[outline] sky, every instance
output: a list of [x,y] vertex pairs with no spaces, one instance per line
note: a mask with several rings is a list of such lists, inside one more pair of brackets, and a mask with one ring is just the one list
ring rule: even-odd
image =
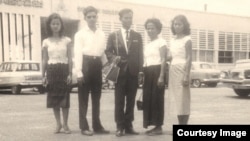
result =
[[154,5],[164,7],[175,8],[180,9],[184,9],[198,11],[204,11],[205,3],[207,6],[207,12],[224,14],[233,15],[250,17],[250,0],[114,0],[116,1],[120,1],[132,3],[136,3],[150,5]]

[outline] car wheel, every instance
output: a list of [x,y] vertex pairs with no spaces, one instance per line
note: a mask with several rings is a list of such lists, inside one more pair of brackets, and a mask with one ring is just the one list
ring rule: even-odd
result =
[[21,92],[21,86],[17,86],[19,85],[15,86],[12,86],[11,90],[12,94],[20,94]]
[[249,90],[241,89],[234,89],[234,91],[238,96],[243,97],[247,97],[249,95],[250,91]]
[[38,88],[38,92],[41,94],[44,94],[45,92],[45,88],[42,86],[38,87],[36,88]]
[[206,85],[209,87],[216,87],[217,85],[217,83],[211,83]]
[[192,85],[193,87],[198,88],[201,86],[201,81],[198,79],[196,79],[192,81]]

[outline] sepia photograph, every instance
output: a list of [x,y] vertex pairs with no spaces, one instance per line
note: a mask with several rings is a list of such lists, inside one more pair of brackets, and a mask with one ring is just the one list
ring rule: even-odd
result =
[[[242,140],[250,139],[250,111],[250,101],[250,0],[103,0],[0,0],[0,141],[109,141],[149,141],[153,140],[162,141],[172,141],[184,139],[192,136],[201,137],[196,139],[210,139],[219,137],[231,140],[237,139]],[[208,129],[206,125],[215,125]],[[224,125],[231,125],[230,129]]]

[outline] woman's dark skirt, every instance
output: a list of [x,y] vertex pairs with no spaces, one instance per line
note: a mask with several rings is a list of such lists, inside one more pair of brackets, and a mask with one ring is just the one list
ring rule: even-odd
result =
[[144,69],[144,76],[145,76],[143,88],[143,127],[146,128],[151,125],[158,126],[159,126],[163,125],[164,115],[164,97],[165,87],[159,88],[157,84],[160,73],[161,67],[160,65],[156,65],[152,66],[146,67]]
[[69,108],[70,106],[70,86],[67,85],[67,77],[69,73],[69,68],[68,64],[63,64],[60,63],[56,64],[49,64],[47,68],[47,78],[48,82],[47,89],[48,93],[47,94],[47,108]]

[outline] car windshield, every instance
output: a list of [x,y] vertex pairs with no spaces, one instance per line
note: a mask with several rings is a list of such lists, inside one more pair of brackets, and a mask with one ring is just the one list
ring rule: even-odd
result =
[[2,65],[1,63],[0,72],[12,72],[16,70],[18,64],[16,63],[3,63]]
[[212,66],[210,64],[204,63],[193,63],[192,65],[192,69],[212,69]]
[[250,62],[240,62],[236,63],[236,66],[234,67],[239,68],[250,68]]
[[211,69],[213,67],[211,65],[207,64],[200,64],[200,68],[203,69]]
[[0,72],[7,72],[22,71],[40,71],[39,63],[3,63],[0,67]]

